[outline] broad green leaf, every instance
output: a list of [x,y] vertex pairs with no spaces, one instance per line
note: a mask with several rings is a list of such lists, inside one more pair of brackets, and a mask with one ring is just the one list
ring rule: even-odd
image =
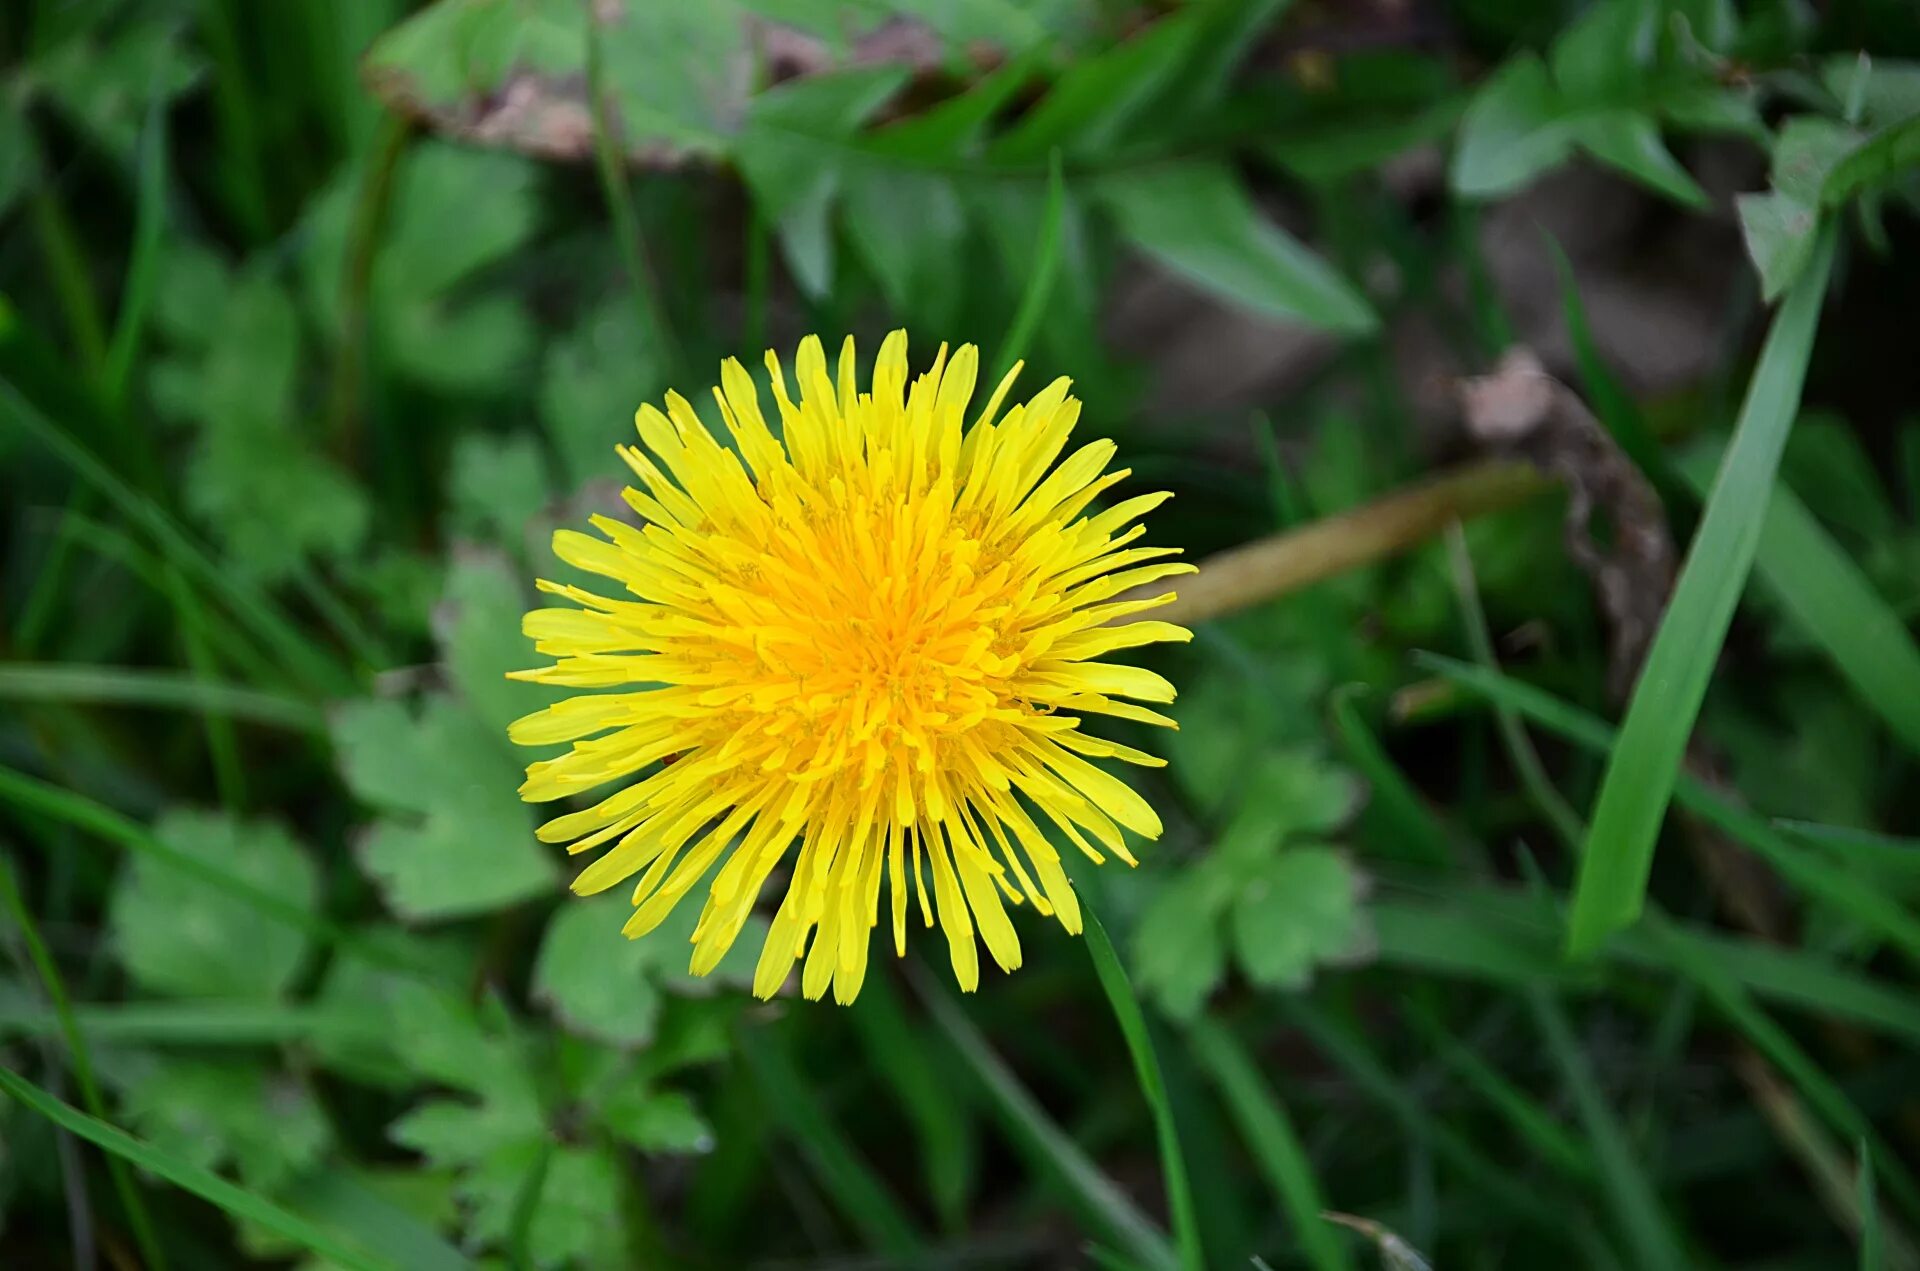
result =
[[171,334],[175,352],[151,366],[150,390],[160,413],[193,426],[197,440],[185,483],[185,504],[218,538],[232,567],[265,581],[283,579],[310,555],[340,557],[359,547],[370,515],[363,493],[339,467],[322,456],[298,407],[301,343],[298,311],[280,283],[256,267],[231,276],[215,258],[196,251],[165,259],[159,290],[158,325]]
[[1838,206],[1872,188],[1920,168],[1920,117],[1889,127],[1867,139],[1833,165],[1822,182],[1819,196],[1825,206]]
[[1861,144],[1862,136],[1859,132],[1833,120],[1811,116],[1797,116],[1787,119],[1780,129],[1773,148],[1770,177],[1773,188],[1793,200],[1809,207],[1820,206],[1830,173]]
[[[121,961],[134,981],[153,991],[182,996],[271,998],[284,992],[298,975],[308,947],[308,935],[237,897],[208,889],[201,881],[141,853],[127,861],[110,901],[108,928]],[[310,857],[279,823],[239,821],[220,813],[176,810],[163,814],[152,831],[170,849],[229,874],[306,913],[315,911],[319,876]]]
[[1688,741],[1730,621],[1760,541],[1763,520],[1782,451],[1798,406],[1832,258],[1830,238],[1780,309],[1754,370],[1741,414],[1669,604],[1640,673],[1594,805],[1569,916],[1568,947],[1576,955],[1591,954],[1610,933],[1633,922],[1641,910],[1657,837]]
[[468,706],[507,755],[517,758],[520,752],[506,748],[506,730],[513,721],[548,706],[565,695],[562,689],[506,679],[508,672],[532,666],[540,660],[530,639],[522,633],[522,618],[531,604],[514,567],[503,555],[481,552],[457,553],[447,573],[444,593],[434,619],[446,673]]
[[661,1007],[661,992],[654,973],[667,957],[686,957],[685,949],[662,950],[665,933],[657,931],[640,940],[629,940],[619,929],[632,910],[617,891],[600,897],[563,900],[548,925],[533,969],[532,992],[572,1032],[616,1046],[641,1046],[653,1037]]
[[1573,135],[1582,146],[1596,157],[1666,196],[1691,207],[1705,208],[1709,196],[1671,154],[1661,138],[1657,124],[1647,115],[1631,109],[1610,109],[1577,117],[1572,126]]
[[1168,1015],[1178,1020],[1194,1019],[1226,971],[1226,944],[1217,918],[1227,898],[1219,878],[1195,869],[1176,876],[1161,887],[1134,930],[1132,966],[1142,992],[1152,997]]
[[[491,266],[512,255],[534,233],[538,211],[535,166],[514,156],[426,144],[409,148],[394,173],[391,200],[369,286],[369,328],[396,370],[427,386],[455,394],[501,391],[523,379],[533,359],[533,323],[516,298],[478,286],[475,280]],[[304,254],[310,302],[327,330],[340,330],[341,279],[345,276],[358,187],[345,177],[321,198],[308,218],[309,250]]]
[[845,164],[858,161],[846,140],[899,88],[905,77],[897,68],[876,67],[802,79],[757,96],[736,147],[736,161],[763,214],[773,221],[795,280],[808,295],[825,296],[834,278],[833,208],[842,190]]
[[123,1095],[123,1114],[155,1147],[193,1165],[212,1171],[232,1164],[246,1186],[271,1195],[319,1161],[331,1142],[331,1130],[322,1108],[303,1081],[244,1062],[204,1062],[171,1058],[154,1062],[146,1072],[126,1083]]
[[394,913],[409,920],[437,920],[486,912],[550,890],[555,868],[533,836],[533,817],[515,793],[520,776],[491,725],[446,697],[432,696],[414,712],[396,700],[367,700],[349,703],[337,709],[330,726],[341,771],[350,789],[363,801],[386,813],[361,837],[356,855]]
[[1812,259],[1819,219],[1815,208],[1777,191],[1760,194],[1746,194],[1736,197],[1736,207],[1747,252],[1761,278],[1763,300],[1769,303],[1779,298],[1797,281]]
[[713,1150],[714,1131],[686,1094],[678,1091],[658,1091],[631,1084],[601,1105],[597,1113],[611,1132],[641,1151],[651,1153],[703,1153]]
[[994,161],[1010,164],[1039,162],[1056,148],[1071,157],[1101,152],[1130,137],[1149,105],[1176,80],[1202,31],[1204,14],[1192,9],[1164,18],[1109,49],[1074,61],[1037,105],[988,149]]
[[162,12],[152,12],[118,23],[99,23],[97,31],[63,41],[37,55],[30,68],[22,68],[26,83],[40,88],[70,121],[88,134],[122,166],[131,167],[143,114],[150,101],[168,102],[192,89],[205,69],[182,20]]
[[955,325],[961,288],[955,285],[954,263],[967,254],[967,228],[961,196],[954,182],[943,174],[865,165],[848,168],[842,175],[844,216],[848,237],[878,281],[892,311],[916,319],[932,330],[951,330]]
[[620,889],[599,896],[564,900],[547,926],[534,968],[532,991],[571,1032],[617,1046],[639,1046],[652,1040],[662,1007],[662,989],[699,996],[721,988],[749,988],[766,927],[764,920],[751,918],[719,965],[706,977],[694,977],[687,969],[701,904],[693,898],[684,899],[656,930],[638,939],[627,938],[620,929],[633,912]]
[[1102,180],[1097,191],[1130,241],[1172,270],[1216,296],[1270,317],[1288,318],[1344,334],[1364,334],[1374,329],[1378,321],[1364,298],[1322,260],[1258,212],[1237,177],[1222,163],[1190,161],[1152,167]]
[[1461,120],[1459,139],[1451,163],[1450,180],[1454,191],[1471,198],[1490,198],[1513,192],[1569,156],[1572,142],[1566,109],[1544,63],[1530,53],[1511,60],[1479,88]]
[[1237,959],[1250,981],[1265,987],[1296,990],[1306,987],[1319,964],[1349,962],[1370,952],[1373,942],[1370,924],[1360,904],[1362,881],[1342,854],[1329,848],[1293,847],[1280,851],[1248,877],[1233,900],[1232,927]]
[[[473,1263],[438,1234],[451,1226],[456,1212],[452,1177],[444,1172],[415,1169],[366,1169],[330,1165],[303,1176],[279,1194],[283,1203],[318,1227],[359,1244],[388,1263],[412,1271],[470,1271]],[[297,1247],[276,1233],[247,1222],[240,1227],[244,1252],[257,1259],[285,1259],[297,1252]]]
[[449,483],[450,512],[458,532],[517,551],[524,545],[529,524],[548,502],[547,464],[534,437],[522,432],[503,437],[479,433],[465,433],[456,439],[450,462]]
[[1659,29],[1659,6],[1651,0],[1596,0],[1556,39],[1551,54],[1552,76],[1565,97],[1577,106],[1613,105],[1636,94],[1655,55]]
[[[614,296],[587,311],[572,329],[549,343],[542,365],[539,399],[540,418],[559,456],[566,491],[578,490],[589,482],[623,481],[628,471],[616,456],[615,447],[635,441],[634,417],[642,402],[657,401],[667,386],[659,348],[643,336],[633,303],[625,296]],[[742,350],[744,362],[752,363],[751,351]]]

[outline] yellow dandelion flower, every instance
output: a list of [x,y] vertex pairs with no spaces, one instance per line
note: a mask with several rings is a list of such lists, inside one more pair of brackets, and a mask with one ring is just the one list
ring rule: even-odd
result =
[[834,379],[817,337],[798,349],[796,400],[773,353],[765,355],[782,427],[775,437],[746,369],[729,359],[713,396],[734,448],[724,446],[677,393],[635,416],[642,447],[618,448],[643,488],[624,491],[643,528],[596,515],[601,538],[563,528],[552,541],[560,560],[624,586],[628,599],[542,581],[539,587],[580,607],[534,609],[523,628],[554,665],[515,673],[522,680],[611,692],[571,697],[514,723],[511,738],[526,745],[572,744],[568,754],[530,765],[521,793],[527,801],[555,800],[646,772],[590,808],[547,821],[538,835],[575,853],[606,848],[573,883],[588,895],[640,873],[626,934],[649,933],[719,861],[693,939],[692,972],[707,974],[735,941],[771,874],[789,860],[786,888],[759,958],[754,992],[772,995],[804,953],[803,992],[851,1003],[862,984],[885,877],[895,950],[904,954],[910,890],[923,924],[943,927],[961,988],[978,985],[977,934],[1002,969],[1016,969],[1022,953],[1002,896],[1080,930],[1079,904],[1041,820],[1097,862],[1104,849],[1133,864],[1121,829],[1156,838],[1162,825],[1145,800],[1090,760],[1163,761],[1081,730],[1082,716],[1098,714],[1170,726],[1174,721],[1135,702],[1171,702],[1174,686],[1149,670],[1098,660],[1120,650],[1191,635],[1166,621],[1120,621],[1172,598],[1115,598],[1192,566],[1165,561],[1174,550],[1133,547],[1140,517],[1169,496],[1154,493],[1091,509],[1128,471],[1106,472],[1115,445],[1095,440],[1058,462],[1080,412],[1064,378],[999,416],[1017,366],[968,429],[963,425],[979,364],[969,345],[910,383],[904,331],[883,342],[868,393],[858,390],[853,341],[845,342]]

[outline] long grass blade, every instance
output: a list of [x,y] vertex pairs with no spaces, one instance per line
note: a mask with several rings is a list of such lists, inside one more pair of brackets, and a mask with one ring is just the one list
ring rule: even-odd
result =
[[820,1104],[814,1090],[795,1067],[782,1039],[763,1031],[741,1033],[740,1051],[765,1094],[768,1108],[783,1125],[847,1220],[872,1247],[895,1259],[911,1261],[916,1257],[922,1242],[914,1226],[883,1183]]
[[357,687],[351,677],[258,589],[220,568],[163,508],[123,480],[86,447],[67,435],[9,382],[0,379],[0,415],[4,415],[56,455],[115,506],[146,529],[168,559],[226,601],[232,610],[265,644],[274,650],[318,692],[352,693]]
[[1148,1271],[1178,1271],[1180,1264],[1168,1237],[1115,1185],[1050,1117],[945,992],[918,976],[915,984],[932,1017],[945,1033],[954,1050],[977,1079],[1015,1145],[1038,1173],[1054,1180],[1085,1219]]
[[0,701],[37,701],[174,708],[219,715],[290,729],[319,733],[325,728],[320,710],[292,696],[199,678],[171,670],[43,663],[0,665]]
[[1043,213],[1041,236],[1034,265],[1010,328],[991,382],[996,384],[1024,358],[1046,309],[1057,276],[1060,258],[1065,196],[1061,156],[1057,149],[1050,155],[1047,198]]
[[[1864,704],[1879,716],[1910,750],[1920,755],[1920,652],[1903,621],[1879,594],[1868,578],[1785,485],[1776,488],[1765,514],[1755,570],[1797,624],[1824,651]],[[1680,471],[1697,488],[1706,488],[1713,457],[1704,451],[1683,457]]]
[[[19,928],[29,956],[52,1007],[59,1034],[66,1045],[75,1081],[89,1113],[103,1122],[106,1118],[105,1101],[97,1080],[91,1054],[79,1025],[62,974],[44,940],[19,888],[10,862],[0,859],[0,896]],[[166,1262],[148,1212],[135,1181],[122,1158],[109,1152],[106,1157],[109,1172],[144,1263],[155,1271],[164,1271]]]
[[1560,1007],[1547,990],[1536,986],[1526,996],[1548,1049],[1562,1073],[1595,1158],[1599,1179],[1621,1229],[1635,1255],[1635,1265],[1652,1271],[1689,1265],[1671,1220],[1660,1203],[1652,1180],[1637,1162],[1632,1145],[1604,1095]]
[[1735,607],[1759,545],[1764,514],[1790,426],[1796,415],[1834,250],[1832,233],[1828,230],[1805,273],[1788,294],[1763,346],[1735,431],[1665,615],[1642,668],[1617,739],[1611,750],[1580,860],[1568,921],[1567,950],[1574,957],[1591,955],[1608,934],[1632,923],[1641,911],[1657,838],[1697,715]]
[[1208,1073],[1234,1117],[1262,1173],[1286,1213],[1289,1227],[1308,1263],[1319,1271],[1351,1271],[1353,1264],[1343,1243],[1333,1234],[1321,1216],[1327,1204],[1306,1149],[1300,1141],[1284,1104],[1271,1090],[1238,1040],[1223,1026],[1203,1016],[1188,1028],[1188,1040],[1197,1061]]
[[1162,1071],[1143,1011],[1118,956],[1098,916],[1086,908],[1084,937],[1099,979],[1128,1046],[1142,1093],[1149,1105],[1156,1129],[1165,1186],[1180,1265],[1188,1271],[1202,1271],[1205,1261],[1188,1174]]
[[358,1271],[391,1271],[390,1267],[345,1244],[313,1224],[191,1162],[185,1161],[59,1100],[12,1071],[0,1067],[0,1090],[46,1119],[146,1171],[156,1175],[212,1203],[236,1219],[254,1223],[340,1266]]
[[[1753,849],[1788,881],[1856,922],[1881,934],[1920,967],[1920,917],[1878,887],[1835,868],[1826,857],[1797,843],[1727,797],[1690,778],[1679,777],[1674,788],[1675,799],[1704,820]],[[1422,653],[1416,659],[1461,687],[1487,698],[1504,700],[1545,728],[1585,748],[1600,752],[1618,748],[1613,730],[1595,717],[1530,685],[1437,655]]]

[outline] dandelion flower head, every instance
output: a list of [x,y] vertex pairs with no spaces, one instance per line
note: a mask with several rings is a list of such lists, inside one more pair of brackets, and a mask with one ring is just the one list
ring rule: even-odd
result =
[[1027,903],[1077,933],[1081,910],[1045,824],[1096,862],[1109,852],[1133,864],[1122,830],[1157,838],[1162,824],[1143,798],[1095,761],[1159,765],[1160,759],[1081,729],[1095,715],[1173,726],[1145,703],[1171,702],[1174,687],[1153,671],[1100,659],[1138,645],[1191,638],[1180,626],[1132,617],[1173,598],[1122,594],[1192,567],[1167,560],[1174,550],[1131,546],[1162,493],[1097,504],[1129,472],[1107,471],[1116,447],[1099,439],[1062,456],[1081,409],[1062,378],[1001,414],[1017,365],[967,427],[979,356],[967,345],[910,382],[904,332],[882,343],[868,392],[860,390],[851,338],[832,373],[817,337],[800,345],[791,393],[778,358],[766,355],[780,430],[770,427],[749,372],[729,359],[713,395],[731,447],[676,393],[636,414],[640,445],[618,448],[640,484],[623,493],[642,525],[596,515],[597,536],[564,528],[553,537],[557,557],[624,590],[618,598],[542,580],[540,589],[574,604],[529,612],[523,629],[554,663],[515,677],[584,691],[514,723],[514,741],[571,748],[529,767],[522,797],[547,802],[624,781],[593,806],[548,820],[539,837],[598,855],[573,883],[585,895],[639,876],[627,935],[651,932],[717,864],[693,938],[691,971],[705,975],[731,947],[776,871],[786,883],[757,964],[754,992],[771,996],[803,956],[802,991],[850,1003],[861,988],[884,886],[896,952],[903,954],[910,910],[944,932],[960,986],[977,987],[979,941],[1005,971],[1021,964],[1020,944],[1006,906]]

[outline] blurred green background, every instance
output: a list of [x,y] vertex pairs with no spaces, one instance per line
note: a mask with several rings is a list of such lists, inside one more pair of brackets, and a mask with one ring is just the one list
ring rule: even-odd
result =
[[[9,1267],[1303,1267],[1914,1268],[1920,1181],[1920,734],[1920,324],[1920,11],[1908,0],[1215,0],[1187,4],[1084,0],[13,0],[0,13],[0,652],[0,1261]],[[1027,390],[1065,373],[1144,489],[1177,491],[1150,531],[1196,558],[1273,535],[1236,591],[1211,595],[1192,644],[1153,662],[1181,686],[1178,734],[1126,737],[1171,761],[1135,779],[1169,826],[1138,868],[1078,872],[1127,972],[1026,914],[1027,966],[961,998],[933,941],[878,962],[854,1008],[749,999],[738,967],[695,981],[674,932],[621,941],[622,899],[569,897],[570,863],[535,842],[505,724],[542,700],[502,674],[534,660],[518,629],[552,529],[615,507],[632,410],[673,386],[700,402],[723,357],[905,325],[921,366],[943,340],[1028,359]],[[1544,368],[1467,386],[1521,346]]]

